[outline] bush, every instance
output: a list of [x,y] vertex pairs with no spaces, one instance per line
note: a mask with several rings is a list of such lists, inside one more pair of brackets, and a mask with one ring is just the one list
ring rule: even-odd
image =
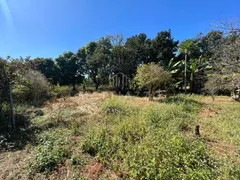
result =
[[71,95],[72,87],[68,86],[64,86],[56,85],[57,86],[53,86],[51,92],[52,96],[58,98],[69,96]]
[[32,70],[28,70],[23,76],[24,81],[25,82],[20,85],[16,85],[13,92],[14,92],[15,101],[16,100],[19,102],[30,101],[34,103],[40,103],[44,100],[49,97],[50,89],[50,83],[49,83],[44,75],[37,71]]

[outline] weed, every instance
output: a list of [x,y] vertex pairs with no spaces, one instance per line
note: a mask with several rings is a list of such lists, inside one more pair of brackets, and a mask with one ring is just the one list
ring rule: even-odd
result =
[[67,140],[62,136],[60,135],[64,135],[62,131],[58,130],[53,133],[42,134],[39,139],[39,144],[36,149],[36,154],[29,166],[29,175],[33,175],[34,173],[43,172],[50,172],[54,170],[56,166],[57,165],[63,163],[64,159],[69,157],[70,153],[69,151],[69,147],[67,145]]

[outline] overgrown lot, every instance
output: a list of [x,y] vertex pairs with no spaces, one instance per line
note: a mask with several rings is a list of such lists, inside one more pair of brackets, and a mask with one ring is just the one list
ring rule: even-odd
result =
[[[175,97],[157,99],[150,103],[147,98],[142,98],[127,96],[116,96],[109,93],[95,93],[93,94],[79,94],[78,96],[55,99],[48,102],[41,108],[27,107],[22,107],[21,112],[25,114],[29,123],[23,124],[15,133],[2,133],[0,141],[1,145],[0,164],[0,179],[119,179],[240,179],[240,144],[239,103],[231,101],[228,97],[216,97],[214,102],[210,97],[179,95]],[[194,129],[196,124],[200,125],[200,137],[194,136]]]

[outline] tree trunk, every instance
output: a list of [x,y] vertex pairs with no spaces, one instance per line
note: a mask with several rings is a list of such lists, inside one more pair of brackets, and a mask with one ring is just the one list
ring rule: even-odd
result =
[[194,90],[195,90],[194,87],[194,76],[192,71],[191,76],[190,89],[191,93],[195,93]]
[[184,91],[186,95],[187,92],[187,51],[185,48],[185,63],[184,76]]
[[153,87],[152,84],[149,90],[149,101],[153,101],[154,94],[153,89]]
[[74,75],[73,80],[73,89],[71,90],[75,91],[76,89],[76,79]]
[[99,85],[99,83],[95,83],[95,90],[98,91]]
[[95,89],[97,92],[100,84],[100,83],[96,77],[95,77],[92,79],[95,85]]

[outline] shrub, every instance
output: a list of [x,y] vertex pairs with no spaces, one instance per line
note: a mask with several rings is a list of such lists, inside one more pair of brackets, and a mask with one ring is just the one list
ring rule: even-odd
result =
[[72,87],[68,86],[63,86],[55,85],[57,86],[53,86],[51,92],[53,97],[55,97],[59,98],[69,96],[71,95]]
[[27,72],[23,74],[24,83],[23,83],[20,85],[16,85],[14,89],[14,94],[15,100],[17,100],[19,102],[30,101],[36,103],[40,103],[48,97],[49,97],[50,87],[50,83],[49,83],[44,75],[37,71],[32,70],[28,70]]
[[171,74],[168,72],[164,70],[164,68],[154,63],[148,63],[150,64],[145,64],[137,68],[137,73],[135,79],[137,83],[140,87],[147,87],[147,88],[149,91],[149,100],[151,100],[152,102],[156,89],[163,85],[171,79]]

